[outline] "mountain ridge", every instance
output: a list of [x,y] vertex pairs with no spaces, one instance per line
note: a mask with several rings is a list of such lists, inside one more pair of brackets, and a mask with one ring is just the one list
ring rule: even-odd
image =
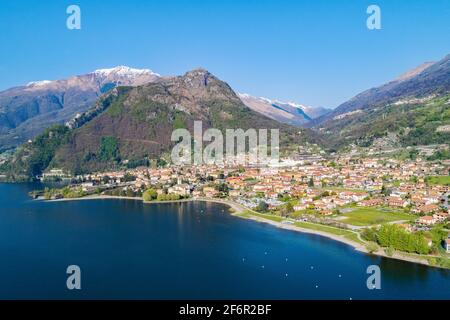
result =
[[426,63],[416,68],[405,73],[398,78],[383,85],[366,90],[340,105],[331,112],[314,120],[307,126],[314,127],[318,129],[326,127],[326,123],[336,117],[347,113],[370,108],[380,107],[397,102],[403,99],[414,98],[424,98],[428,96],[444,94],[450,90],[450,54],[435,63]]
[[24,86],[17,86],[0,92],[0,150],[11,148],[21,144],[53,124],[62,124],[71,119],[74,115],[85,111],[104,93],[116,86],[123,85],[138,85],[156,80],[160,76],[148,69],[135,69],[122,66],[109,69],[99,69],[87,74],[74,76],[67,79],[50,81],[50,80],[33,81]]
[[248,106],[251,109],[279,122],[301,127],[313,119],[329,112],[331,110],[324,108],[307,106],[293,102],[285,102],[262,97],[256,97],[246,93],[238,93],[238,95],[244,104]]
[[[194,121],[202,120],[204,129],[215,128],[224,132],[225,129],[280,129],[280,146],[290,146],[305,142],[320,143],[320,136],[307,129],[300,129],[280,123],[256,112],[247,107],[227,83],[222,81],[204,69],[196,69],[176,77],[163,77],[141,86],[123,86],[112,89],[101,97],[93,108],[85,114],[87,121],[75,121],[71,127],[67,126],[50,129],[30,143],[23,145],[14,157],[10,169],[18,176],[26,177],[35,176],[50,168],[60,168],[75,173],[91,172],[112,169],[129,161],[139,163],[149,158],[158,159],[171,150],[175,143],[171,141],[171,135],[174,129],[185,128],[192,132]],[[48,151],[46,145],[53,147]]]
[[375,144],[383,145],[383,139],[389,136],[390,141],[396,140],[397,147],[448,143],[450,137],[448,131],[438,129],[450,125],[450,54],[445,57],[436,63],[426,63],[405,73],[398,78],[381,86],[364,91],[341,105],[329,114],[312,121],[309,125],[329,138],[330,142],[337,147],[342,147],[349,144],[355,144],[360,146],[369,147]]

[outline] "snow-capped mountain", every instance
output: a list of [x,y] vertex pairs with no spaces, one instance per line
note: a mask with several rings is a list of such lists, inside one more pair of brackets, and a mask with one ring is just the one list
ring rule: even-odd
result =
[[[136,69],[125,66],[118,66],[111,68],[99,69],[89,73],[60,80],[48,80],[34,81],[22,86],[16,87],[0,92],[0,151],[15,147],[32,138],[54,124],[64,124],[87,111],[99,98],[103,94],[118,86],[140,86],[144,84],[164,80],[160,75],[148,69]],[[325,113],[327,109],[309,107],[291,102],[285,102],[263,98],[258,98],[245,94],[239,94],[240,99],[251,109],[280,122],[296,126],[300,126]],[[202,79],[196,73],[203,74],[204,70],[199,69],[190,73],[194,78],[187,76],[184,80],[189,82],[190,92],[194,97],[197,93],[197,87],[202,87],[202,82],[198,83],[194,80]]]
[[330,111],[324,108],[307,106],[293,102],[283,102],[278,100],[274,100],[262,97],[257,97],[244,93],[239,93],[238,95],[245,105],[249,107],[249,108],[277,121],[297,126],[301,126],[315,118],[316,118]]
[[138,85],[137,82],[147,83],[149,79],[152,80],[161,76],[157,73],[156,73],[149,69],[136,69],[125,66],[118,66],[114,68],[104,69],[99,69],[94,71],[93,74],[98,78],[103,80],[101,81],[121,82],[128,81],[133,83],[133,85]]
[[[25,86],[27,90],[63,89],[70,89],[76,87],[83,90],[88,89],[95,89],[100,86],[109,85],[128,85],[135,86],[144,84],[160,78],[160,75],[148,69],[136,69],[125,66],[117,66],[117,67],[106,69],[99,69],[87,74],[75,76],[67,79],[53,81],[47,80],[36,81],[30,82]],[[24,87],[12,88],[15,89],[20,89]]]
[[50,80],[33,81],[23,86],[16,87],[0,92],[0,150],[16,146],[31,138],[53,124],[63,124],[77,114],[85,112],[102,94],[117,86],[136,86],[155,81],[160,78],[159,74],[147,69],[134,69],[123,65],[108,69],[101,69],[85,74],[71,77],[67,79],[50,81]]

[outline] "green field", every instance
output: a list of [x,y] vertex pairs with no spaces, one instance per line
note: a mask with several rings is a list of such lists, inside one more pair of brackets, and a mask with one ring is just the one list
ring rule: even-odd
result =
[[448,176],[433,176],[427,177],[427,180],[430,185],[450,185],[450,176],[446,175]]
[[346,218],[339,221],[356,226],[367,226],[379,224],[396,221],[405,220],[414,220],[416,217],[413,215],[400,212],[393,210],[377,208],[363,207],[355,207],[353,211],[347,213],[341,214]]

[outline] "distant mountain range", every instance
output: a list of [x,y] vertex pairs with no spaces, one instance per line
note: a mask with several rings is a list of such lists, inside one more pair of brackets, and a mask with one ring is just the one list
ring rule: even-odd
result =
[[[64,168],[75,173],[106,169],[120,164],[125,160],[137,163],[149,157],[157,158],[168,152],[174,144],[170,140],[171,132],[178,127],[192,129],[194,120],[202,120],[205,128],[213,127],[223,130],[227,128],[279,128],[282,132],[282,147],[293,148],[304,142],[315,143],[330,151],[339,150],[353,143],[363,147],[408,146],[450,143],[450,55],[437,62],[424,64],[386,84],[363,92],[332,111],[243,94],[236,94],[229,85],[203,69],[196,69],[178,77],[163,77],[149,70],[141,70],[122,67],[98,70],[90,74],[73,77],[67,80],[35,82],[0,93],[0,149],[16,146],[28,139],[34,139],[19,148],[8,167],[11,173],[20,177],[34,176],[52,167]],[[299,128],[307,126],[312,129]]]
[[308,126],[320,131],[330,140],[334,140],[334,145],[339,146],[354,143],[364,146],[370,146],[378,139],[394,135],[397,146],[401,146],[440,143],[448,143],[450,139],[448,131],[441,129],[450,124],[450,54],[435,63],[428,62],[404,74],[398,78],[384,85],[365,91],[339,106],[331,112],[311,121]]
[[[52,81],[47,80],[31,82],[26,85],[12,88],[0,93],[0,151],[15,147],[32,138],[54,124],[63,124],[86,111],[94,104],[101,95],[118,86],[137,86],[153,82],[161,78],[160,75],[148,69],[135,69],[124,66],[119,66],[114,68],[97,70],[88,74],[75,76],[68,79]],[[252,97],[248,95],[239,95],[243,102],[251,109],[277,121],[296,126],[301,126],[313,119],[328,112],[328,109],[308,107],[293,103],[287,103]]]
[[251,109],[279,122],[301,127],[312,120],[326,114],[332,110],[320,107],[309,107],[292,102],[283,102],[261,97],[255,97],[248,94],[239,93],[239,96],[244,103]]
[[141,70],[121,66],[111,69],[102,69],[83,75],[75,76],[65,80],[49,81],[48,80],[31,82],[26,85],[12,88],[0,93],[0,151],[9,148],[17,146],[40,133],[53,124],[62,124],[74,117],[78,113],[86,112],[102,94],[115,87],[125,85],[135,86],[154,81],[161,76],[149,70]]
[[92,108],[69,122],[69,126],[57,126],[46,130],[43,134],[39,135],[30,143],[25,143],[16,153],[10,167],[10,171],[18,180],[37,175],[50,168],[62,168],[74,173],[89,172],[114,168],[125,161],[133,163],[140,163],[148,158],[157,159],[170,151],[174,144],[171,140],[171,135],[174,129],[181,128],[193,129],[194,120],[202,120],[204,129],[215,128],[223,131],[227,129],[280,129],[280,146],[285,147],[302,144],[306,142],[322,144],[319,136],[309,129],[301,129],[278,122],[252,110],[245,105],[230,86],[204,69],[195,69],[182,76],[161,78],[143,85],[134,87],[124,86],[112,89],[102,96]]
[[428,62],[412,70],[405,73],[396,79],[379,87],[373,88],[363,92],[339,106],[331,112],[320,117],[311,122],[309,126],[320,127],[330,121],[337,120],[345,118],[347,114],[351,116],[353,114],[402,101],[407,101],[413,99],[421,99],[444,94],[450,91],[450,55],[437,62]]

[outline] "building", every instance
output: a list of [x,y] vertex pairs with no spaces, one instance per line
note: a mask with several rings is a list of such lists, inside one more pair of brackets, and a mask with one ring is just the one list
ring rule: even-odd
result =
[[51,170],[42,174],[42,179],[40,180],[51,180],[56,178],[57,179],[67,179],[71,178],[71,175],[65,172],[61,169],[51,169]]
[[218,195],[220,193],[213,187],[205,187],[203,188],[203,192],[205,196],[205,197],[212,198]]
[[413,210],[424,214],[430,214],[439,211],[439,206],[438,206],[434,204],[429,204],[418,207],[416,210]]
[[229,196],[234,197],[238,197],[242,195],[241,191],[239,190],[230,190],[229,192]]
[[418,219],[418,223],[424,225],[433,225],[437,222],[435,218],[431,216],[423,216]]
[[392,196],[387,199],[387,204],[391,207],[398,207],[402,208],[407,206],[408,204],[408,202],[399,197],[392,197]]
[[169,188],[168,189],[168,194],[176,194],[182,196],[189,196],[190,194],[190,186],[187,184],[178,184],[174,186]]
[[438,212],[433,215],[433,216],[437,221],[438,222],[440,223],[450,219],[450,214],[445,212]]
[[364,200],[358,203],[358,206],[372,207],[377,206],[381,206],[383,204],[383,200],[380,198],[373,198],[375,199]]

